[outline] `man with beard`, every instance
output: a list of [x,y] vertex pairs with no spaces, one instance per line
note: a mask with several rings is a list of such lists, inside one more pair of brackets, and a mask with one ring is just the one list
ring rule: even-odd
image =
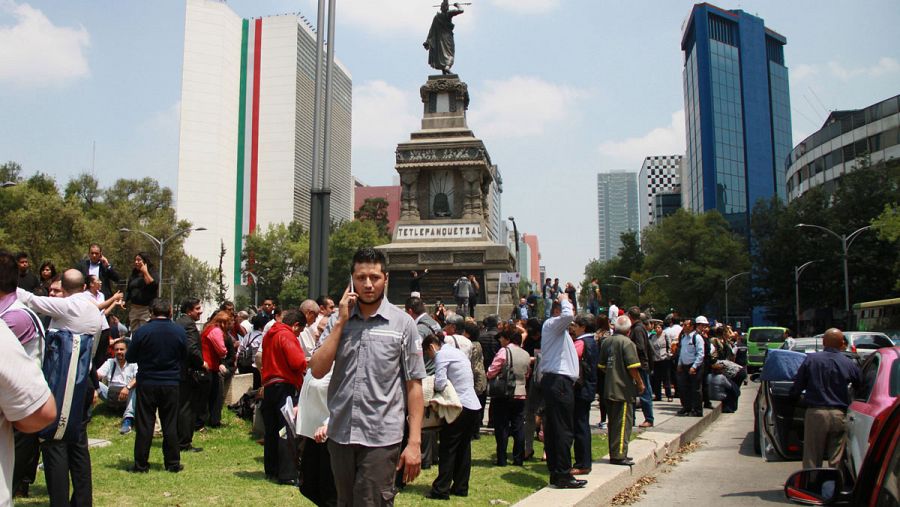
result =
[[[356,251],[351,264],[351,286],[345,290],[336,315],[332,317],[311,360],[313,376],[320,379],[334,367],[328,393],[330,417],[327,434],[339,505],[392,505],[397,490],[394,485],[394,470],[403,470],[403,480],[408,484],[418,476],[421,463],[421,429],[424,406],[421,379],[425,377],[421,339],[412,318],[384,298],[388,276],[385,269],[386,260],[384,254],[370,247]],[[406,406],[409,413],[408,421],[409,433],[407,446],[401,451]]]

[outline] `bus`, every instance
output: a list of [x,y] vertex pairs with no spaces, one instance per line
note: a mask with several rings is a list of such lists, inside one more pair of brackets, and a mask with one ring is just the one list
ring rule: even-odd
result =
[[900,345],[900,298],[889,299],[857,303],[853,305],[853,310],[857,329],[863,331],[877,331],[882,332],[888,335],[896,345]]

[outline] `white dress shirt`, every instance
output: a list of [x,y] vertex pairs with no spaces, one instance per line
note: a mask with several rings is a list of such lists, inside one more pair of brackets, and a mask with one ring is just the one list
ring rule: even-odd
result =
[[577,352],[568,331],[568,325],[574,320],[573,305],[568,301],[562,301],[561,306],[561,315],[546,320],[543,325],[541,343],[541,357],[540,370],[543,374],[552,373],[567,376],[575,381],[579,376],[579,364]]
[[94,301],[94,297],[88,292],[81,292],[64,298],[37,296],[20,288],[17,292],[18,300],[39,314],[49,315],[51,319],[49,329],[68,330],[73,333],[95,335],[99,333],[103,327],[105,320]]

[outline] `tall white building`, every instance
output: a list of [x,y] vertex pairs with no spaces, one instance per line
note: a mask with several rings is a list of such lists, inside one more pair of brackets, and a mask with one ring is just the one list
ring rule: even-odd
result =
[[646,157],[639,172],[638,179],[639,208],[640,212],[639,225],[641,230],[654,223],[654,199],[657,194],[673,192],[680,188],[680,176],[682,160],[682,155],[665,155],[663,156],[650,156]]
[[598,198],[599,254],[598,258],[602,263],[617,255],[622,245],[620,237],[622,233],[629,231],[639,231],[637,176],[634,172],[617,171],[619,172],[599,173],[597,180]]
[[[187,0],[186,6],[177,205],[178,216],[208,229],[186,239],[185,252],[217,268],[222,242],[226,250],[223,266],[230,289],[241,284],[243,237],[270,224],[297,221],[309,228],[315,80],[315,34],[295,13],[243,20],[221,0]],[[336,61],[332,114],[331,186],[331,217],[336,221],[352,219],[351,134],[352,81],[349,72]]]

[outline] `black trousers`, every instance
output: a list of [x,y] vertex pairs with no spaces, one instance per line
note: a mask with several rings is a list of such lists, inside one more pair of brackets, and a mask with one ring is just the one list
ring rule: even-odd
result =
[[332,507],[337,505],[337,495],[327,442],[317,443],[312,439],[304,437],[302,455],[300,463],[300,493],[318,506]]
[[702,396],[700,391],[702,386],[703,369],[702,367],[693,375],[689,374],[690,366],[682,366],[677,373],[678,385],[678,390],[683,411],[698,412],[702,410]]
[[544,373],[541,382],[545,404],[544,419],[544,441],[551,482],[570,477],[571,463],[571,448],[574,438],[573,432],[574,402],[574,383],[572,379],[562,375],[551,373]]
[[179,446],[182,450],[189,450],[192,446],[192,440],[196,422],[202,411],[203,396],[205,392],[202,385],[192,378],[180,382],[179,391],[177,426]]
[[590,410],[593,399],[576,399],[574,403],[574,412],[573,417],[574,431],[574,468],[588,469],[592,468],[591,434],[590,421]]
[[[78,442],[74,443],[55,440],[47,440],[41,445],[44,465],[44,473],[51,507],[84,507],[92,505],[92,477],[91,464],[86,426],[83,426]],[[69,496],[70,477],[72,486],[72,496]]]
[[224,376],[219,372],[210,372],[210,382],[207,401],[208,404],[207,417],[203,422],[213,428],[221,426],[221,415],[224,402]]
[[14,492],[35,482],[36,475],[40,452],[40,446],[37,434],[30,434],[24,433],[14,430],[15,453],[14,471],[13,474],[12,491]]
[[663,387],[667,398],[672,398],[672,393],[671,370],[672,363],[670,360],[667,359],[655,362],[652,376],[653,383],[652,390],[655,393],[657,402],[662,399]]
[[494,432],[496,443],[497,464],[501,466],[507,466],[507,450],[509,437],[513,436],[513,463],[518,466],[524,462],[525,445],[524,420],[525,400],[520,399],[492,397]]
[[149,470],[149,455],[153,437],[156,411],[158,411],[163,435],[163,445],[164,465],[167,469],[178,466],[180,462],[179,437],[177,427],[178,413],[179,385],[142,385],[137,388],[135,423],[135,433],[134,454],[135,468],[142,470]]
[[279,437],[279,432],[287,425],[280,410],[289,396],[296,402],[297,400],[297,390],[293,385],[285,383],[274,383],[264,387],[264,395],[261,408],[265,429],[264,456],[264,467],[266,476],[276,478],[283,481],[294,480],[298,478],[298,472],[296,464],[296,454],[289,442]]
[[469,482],[471,467],[471,447],[473,426],[473,420],[477,417],[478,411],[463,408],[462,412],[453,423],[445,425],[440,431],[439,468],[438,475],[432,485],[432,491],[439,495],[453,494],[463,496],[468,496]]

